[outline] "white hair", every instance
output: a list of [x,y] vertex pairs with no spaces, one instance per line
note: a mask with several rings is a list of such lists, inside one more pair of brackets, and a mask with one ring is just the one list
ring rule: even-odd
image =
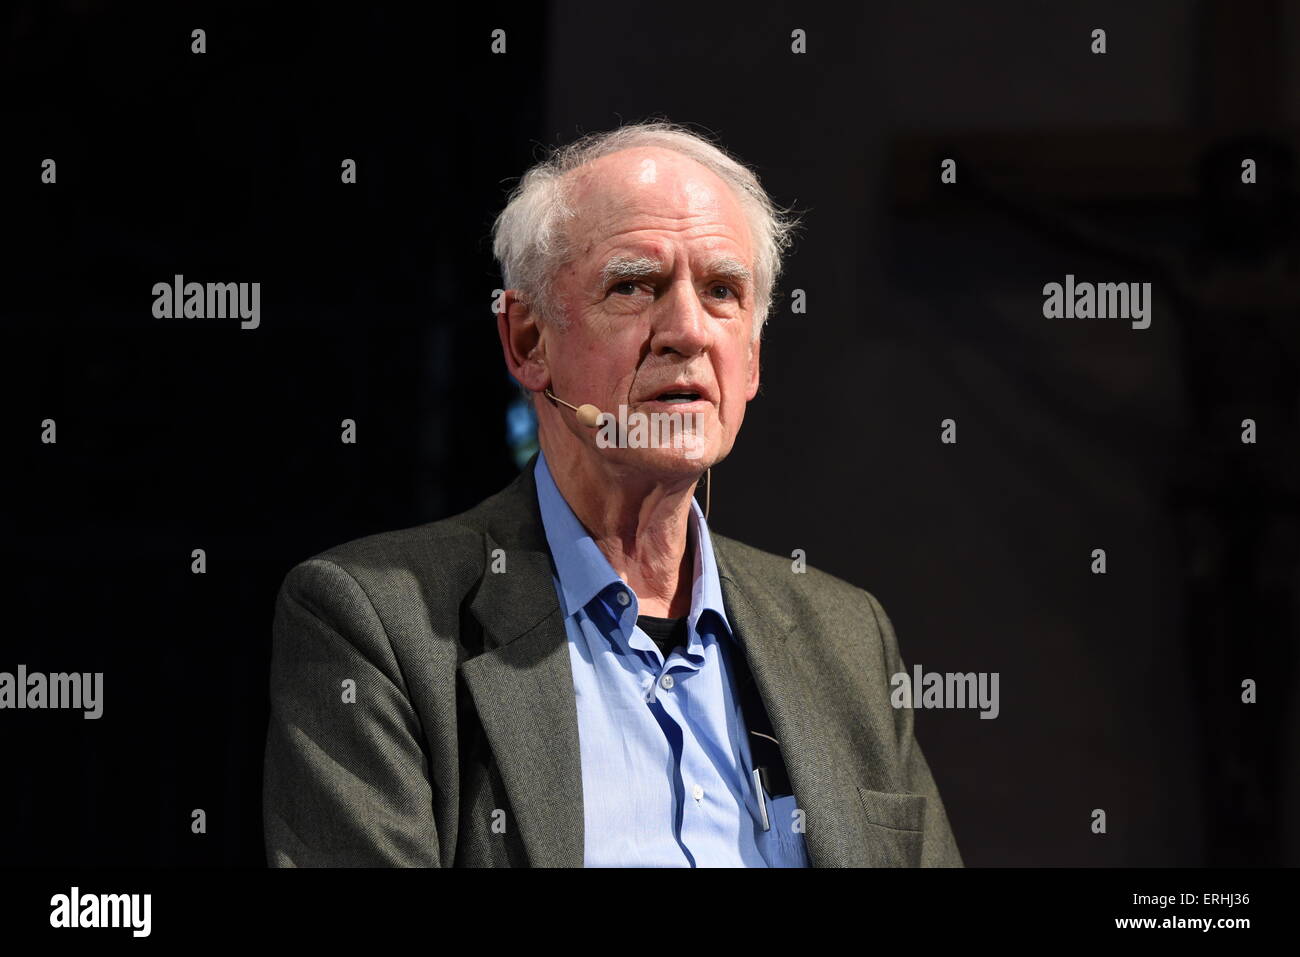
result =
[[710,141],[680,125],[664,121],[652,121],[624,126],[612,131],[589,134],[564,147],[553,150],[547,158],[528,170],[510,195],[507,204],[494,223],[493,252],[501,267],[506,288],[514,289],[546,319],[562,325],[563,319],[552,297],[552,283],[560,267],[568,261],[574,246],[566,225],[577,214],[570,202],[573,178],[565,175],[606,155],[637,147],[657,147],[677,152],[705,166],[729,185],[747,217],[755,252],[754,279],[755,300],[753,337],[757,339],[767,319],[775,281],[799,220],[788,210],[775,205],[751,170]]

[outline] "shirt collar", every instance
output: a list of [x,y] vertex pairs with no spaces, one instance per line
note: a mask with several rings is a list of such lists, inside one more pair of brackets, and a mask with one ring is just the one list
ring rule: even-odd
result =
[[[535,481],[543,526],[557,570],[564,613],[566,617],[587,606],[595,598],[615,583],[632,591],[614,570],[589,533],[577,518],[554,482],[543,454],[539,452],[535,468]],[[692,632],[696,632],[699,621],[705,612],[714,612],[727,634],[733,633],[725,612],[716,562],[706,521],[697,502],[692,498],[690,520],[696,544],[691,608],[688,620]]]

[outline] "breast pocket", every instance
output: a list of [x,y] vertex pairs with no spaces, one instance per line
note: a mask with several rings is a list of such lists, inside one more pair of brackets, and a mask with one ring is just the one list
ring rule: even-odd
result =
[[760,832],[759,838],[769,867],[804,868],[809,866],[803,831],[803,813],[799,812],[793,794],[773,798],[765,795],[769,824],[768,832]]

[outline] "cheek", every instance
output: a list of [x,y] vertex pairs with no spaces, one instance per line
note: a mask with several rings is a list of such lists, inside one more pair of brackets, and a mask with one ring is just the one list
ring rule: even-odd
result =
[[574,379],[581,382],[594,393],[614,397],[624,397],[629,390],[634,379],[639,360],[638,342],[632,337],[594,332],[573,343],[570,363]]
[[731,429],[738,427],[743,416],[747,403],[747,381],[740,373],[744,370],[738,369],[731,377],[723,393],[723,399],[719,412],[721,420]]
[[737,347],[729,358],[724,368],[719,369],[719,375],[724,376],[729,388],[728,400],[744,402],[750,386],[754,364],[753,353],[745,343]]

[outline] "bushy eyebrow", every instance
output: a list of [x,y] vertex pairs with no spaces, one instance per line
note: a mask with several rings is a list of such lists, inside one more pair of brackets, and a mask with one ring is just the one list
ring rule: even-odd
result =
[[[658,274],[664,271],[664,262],[652,257],[615,256],[606,262],[601,271],[602,289],[614,283]],[[705,268],[705,272],[712,277],[733,282],[745,286],[753,286],[753,276],[752,271],[740,261],[730,256],[711,261]]]
[[665,266],[660,260],[648,257],[615,256],[606,262],[601,271],[601,283],[603,289],[616,282],[641,278],[661,272]]
[[751,286],[753,282],[753,276],[751,270],[740,261],[733,258],[727,257],[712,261],[706,268],[706,273],[717,278],[731,281],[746,287]]

